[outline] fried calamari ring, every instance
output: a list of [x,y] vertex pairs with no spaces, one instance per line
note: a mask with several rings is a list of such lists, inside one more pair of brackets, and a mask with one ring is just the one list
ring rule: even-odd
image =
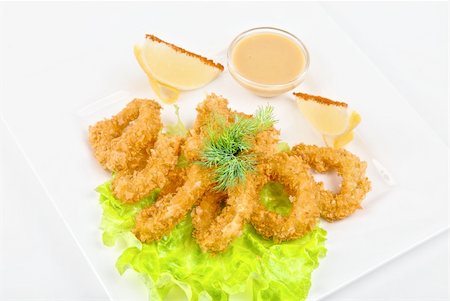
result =
[[188,170],[185,183],[173,194],[169,194],[159,199],[151,206],[142,210],[136,217],[136,225],[133,231],[137,238],[143,242],[149,242],[160,239],[167,234],[182,220],[195,204],[197,204],[203,194],[211,188],[210,171],[194,163]]
[[106,119],[98,122],[94,125],[89,127],[89,141],[94,151],[94,155],[98,162],[107,170],[107,164],[111,150],[111,144],[113,139],[119,137],[130,122],[138,117],[139,113],[139,108],[142,104],[144,100],[139,99],[135,99],[127,104],[125,108],[116,115],[109,119]]
[[178,162],[175,168],[171,169],[167,175],[166,183],[165,184],[161,189],[158,195],[159,199],[169,194],[171,194],[175,193],[177,189],[183,185],[186,181],[188,167],[186,166],[178,166]]
[[319,214],[319,210],[317,202],[317,195],[314,182],[301,158],[296,156],[285,153],[278,153],[270,158],[269,162],[259,164],[258,169],[259,175],[258,180],[257,191],[260,191],[264,184],[270,181],[275,181],[283,184],[292,201],[292,209],[288,216],[282,216],[274,212],[268,210],[259,202],[259,198],[255,198],[255,204],[251,218],[251,222],[257,232],[267,239],[271,238],[276,242],[296,239],[303,236],[314,228],[318,222]]
[[143,169],[130,172],[124,171],[118,172],[112,181],[112,188],[114,196],[125,203],[134,203],[147,196],[156,188],[163,188],[166,184],[168,180],[168,175],[171,170],[175,168],[178,160],[180,145],[183,138],[176,136],[170,136],[160,133],[158,137],[153,149],[150,150],[150,155],[147,160],[146,165]]
[[255,136],[254,143],[253,147],[251,152],[256,154],[258,160],[263,160],[268,158],[272,156],[278,152],[277,146],[279,142],[280,131],[274,128],[275,127],[271,127],[259,133]]
[[316,188],[320,192],[319,205],[321,217],[330,222],[342,219],[348,216],[361,207],[361,203],[366,194],[371,190],[371,184],[365,174],[367,163],[362,161],[356,156],[348,151],[343,149],[335,149],[327,147],[320,147],[313,145],[308,145],[300,144],[293,147],[291,153],[302,157],[303,161],[313,169],[320,173],[335,170],[342,179],[342,181],[339,193],[335,194],[323,188],[323,183],[317,183]]
[[139,107],[139,116],[131,123],[126,127],[121,136],[113,140],[110,155],[109,167],[111,170],[118,171],[125,169],[132,170],[138,169],[144,165],[148,156],[147,150],[152,148],[162,127],[162,123],[160,117],[160,105],[154,101],[146,101]]
[[226,249],[233,239],[239,236],[242,232],[245,223],[249,220],[252,210],[254,200],[257,196],[256,189],[252,177],[248,177],[244,183],[235,186],[228,189],[226,194],[222,192],[210,192],[205,195],[198,206],[192,211],[192,221],[194,229],[193,235],[202,250],[212,252],[220,252]]
[[[189,211],[199,200],[202,195],[211,187],[210,173],[195,163],[189,167],[184,169],[173,169],[174,173],[169,173],[167,177],[176,181],[168,181],[167,185],[163,187],[159,199],[153,206],[143,209],[137,217],[134,232],[140,241],[151,241],[159,238],[168,233]],[[232,113],[228,106],[228,100],[216,95],[210,94],[197,108],[197,116],[193,128],[189,131],[188,136],[181,148],[181,152],[189,163],[198,160],[203,140],[207,135],[208,128],[215,115],[221,116],[226,119],[231,118]],[[181,179],[178,175],[182,175]]]
[[198,205],[194,207],[191,213],[193,229],[193,237],[197,239],[197,236],[202,232],[207,231],[211,224],[214,220],[220,213],[225,206],[225,202],[228,196],[226,192],[212,190],[207,192],[202,196],[200,201]]
[[98,122],[89,128],[89,141],[94,150],[94,154],[96,158],[104,168],[111,171],[132,170],[140,169],[144,166],[148,156],[147,149],[151,148],[155,142],[158,134],[162,127],[160,116],[160,106],[156,101],[141,99],[135,99],[126,106],[121,112],[109,119]]
[[226,122],[231,122],[234,118],[234,114],[228,106],[228,101],[224,98],[211,93],[202,103],[197,106],[197,116],[192,129],[189,132],[184,146],[183,147],[183,151],[188,161],[194,161],[199,160],[201,150],[204,143],[204,139],[208,137],[208,131],[217,119],[218,117],[222,119]]

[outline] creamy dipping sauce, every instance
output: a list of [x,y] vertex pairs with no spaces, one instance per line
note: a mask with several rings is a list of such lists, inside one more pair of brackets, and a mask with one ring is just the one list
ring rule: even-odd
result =
[[228,49],[228,66],[230,73],[237,82],[257,95],[264,97],[271,97],[279,95],[293,89],[301,83],[304,79],[309,66],[309,57],[308,52],[303,44],[298,38],[286,31],[279,29],[267,27],[262,27],[249,30],[242,33],[235,38]]
[[305,56],[299,45],[291,39],[281,35],[273,33],[257,33],[246,37],[239,41],[234,48],[232,54],[232,62],[239,74],[249,80],[263,84],[285,84],[295,80],[305,67]]

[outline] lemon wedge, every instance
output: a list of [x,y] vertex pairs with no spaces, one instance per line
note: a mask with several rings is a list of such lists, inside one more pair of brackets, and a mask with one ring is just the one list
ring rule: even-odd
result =
[[360,115],[356,112],[352,111],[349,118],[349,122],[348,127],[344,133],[336,136],[327,135],[323,135],[323,138],[327,146],[333,147],[335,148],[339,148],[343,147],[352,141],[354,137],[353,129],[360,123],[361,119]]
[[168,103],[173,103],[178,99],[180,91],[197,89],[207,84],[216,78],[224,69],[222,65],[199,55],[188,51],[182,48],[162,40],[152,35],[146,35],[145,39],[142,43],[134,45],[134,53],[139,64],[149,79],[152,88],[159,97],[164,101]]
[[320,132],[326,145],[331,147],[338,148],[343,147],[352,141],[354,137],[353,131],[360,122],[361,118],[357,112],[349,110],[347,104],[343,102],[334,101],[323,97],[311,95],[303,93],[294,93],[299,108],[302,113],[315,129]]

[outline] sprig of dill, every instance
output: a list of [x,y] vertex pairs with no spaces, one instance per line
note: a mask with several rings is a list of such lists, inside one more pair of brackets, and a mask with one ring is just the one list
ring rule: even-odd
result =
[[219,117],[215,122],[223,125],[218,127],[210,127],[208,132],[209,136],[202,153],[201,158],[201,164],[215,170],[216,190],[224,190],[236,184],[245,180],[245,177],[248,172],[254,171],[255,167],[255,155],[249,152],[252,146],[252,138],[258,133],[265,130],[270,127],[276,122],[273,113],[273,107],[269,106],[265,106],[258,109],[252,118],[245,118],[235,115],[233,123],[226,125]]

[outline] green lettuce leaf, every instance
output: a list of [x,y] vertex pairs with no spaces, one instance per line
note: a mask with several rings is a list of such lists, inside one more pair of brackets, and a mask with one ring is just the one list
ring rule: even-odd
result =
[[185,126],[181,120],[179,113],[179,107],[176,105],[174,105],[176,117],[177,117],[177,122],[173,124],[167,124],[165,127],[166,134],[176,136],[186,136],[188,132],[187,128]]
[[280,152],[286,152],[290,150],[289,144],[285,142],[279,142],[277,145],[277,151]]
[[104,231],[102,236],[103,242],[106,246],[114,246],[119,238],[123,238],[126,242],[134,237],[130,231],[134,228],[135,222],[135,215],[143,208],[147,207],[155,201],[158,195],[159,191],[155,190],[150,196],[134,204],[125,204],[115,198],[112,193],[111,188],[111,182],[109,181],[97,187],[96,191],[100,194],[99,199],[103,211],[100,228]]
[[292,204],[289,198],[289,194],[284,190],[284,186],[280,183],[276,182],[268,182],[262,187],[260,194],[260,200],[263,205],[269,210],[277,213],[283,216],[287,216],[291,212]]
[[[241,236],[234,241],[224,253],[213,255],[202,252],[192,237],[192,223],[189,215],[168,235],[159,241],[149,244],[139,242],[130,231],[134,226],[134,217],[139,210],[153,203],[157,197],[157,191],[147,198],[138,203],[130,205],[124,204],[114,198],[111,192],[110,181],[97,188],[100,195],[100,202],[103,209],[102,227],[104,243],[109,246],[114,245],[118,239],[124,239],[127,247],[115,263],[120,275],[130,268],[142,276],[148,289],[150,300],[250,300],[257,301],[270,300],[297,301],[306,299],[311,285],[311,273],[318,267],[319,259],[326,254],[325,242],[326,238],[326,231],[318,227],[307,235],[297,240],[277,244],[258,235],[250,224],[246,226]],[[279,183],[270,183],[262,189],[261,200],[267,206],[280,213],[288,213],[286,205],[274,205],[270,202],[286,201],[286,195]]]

